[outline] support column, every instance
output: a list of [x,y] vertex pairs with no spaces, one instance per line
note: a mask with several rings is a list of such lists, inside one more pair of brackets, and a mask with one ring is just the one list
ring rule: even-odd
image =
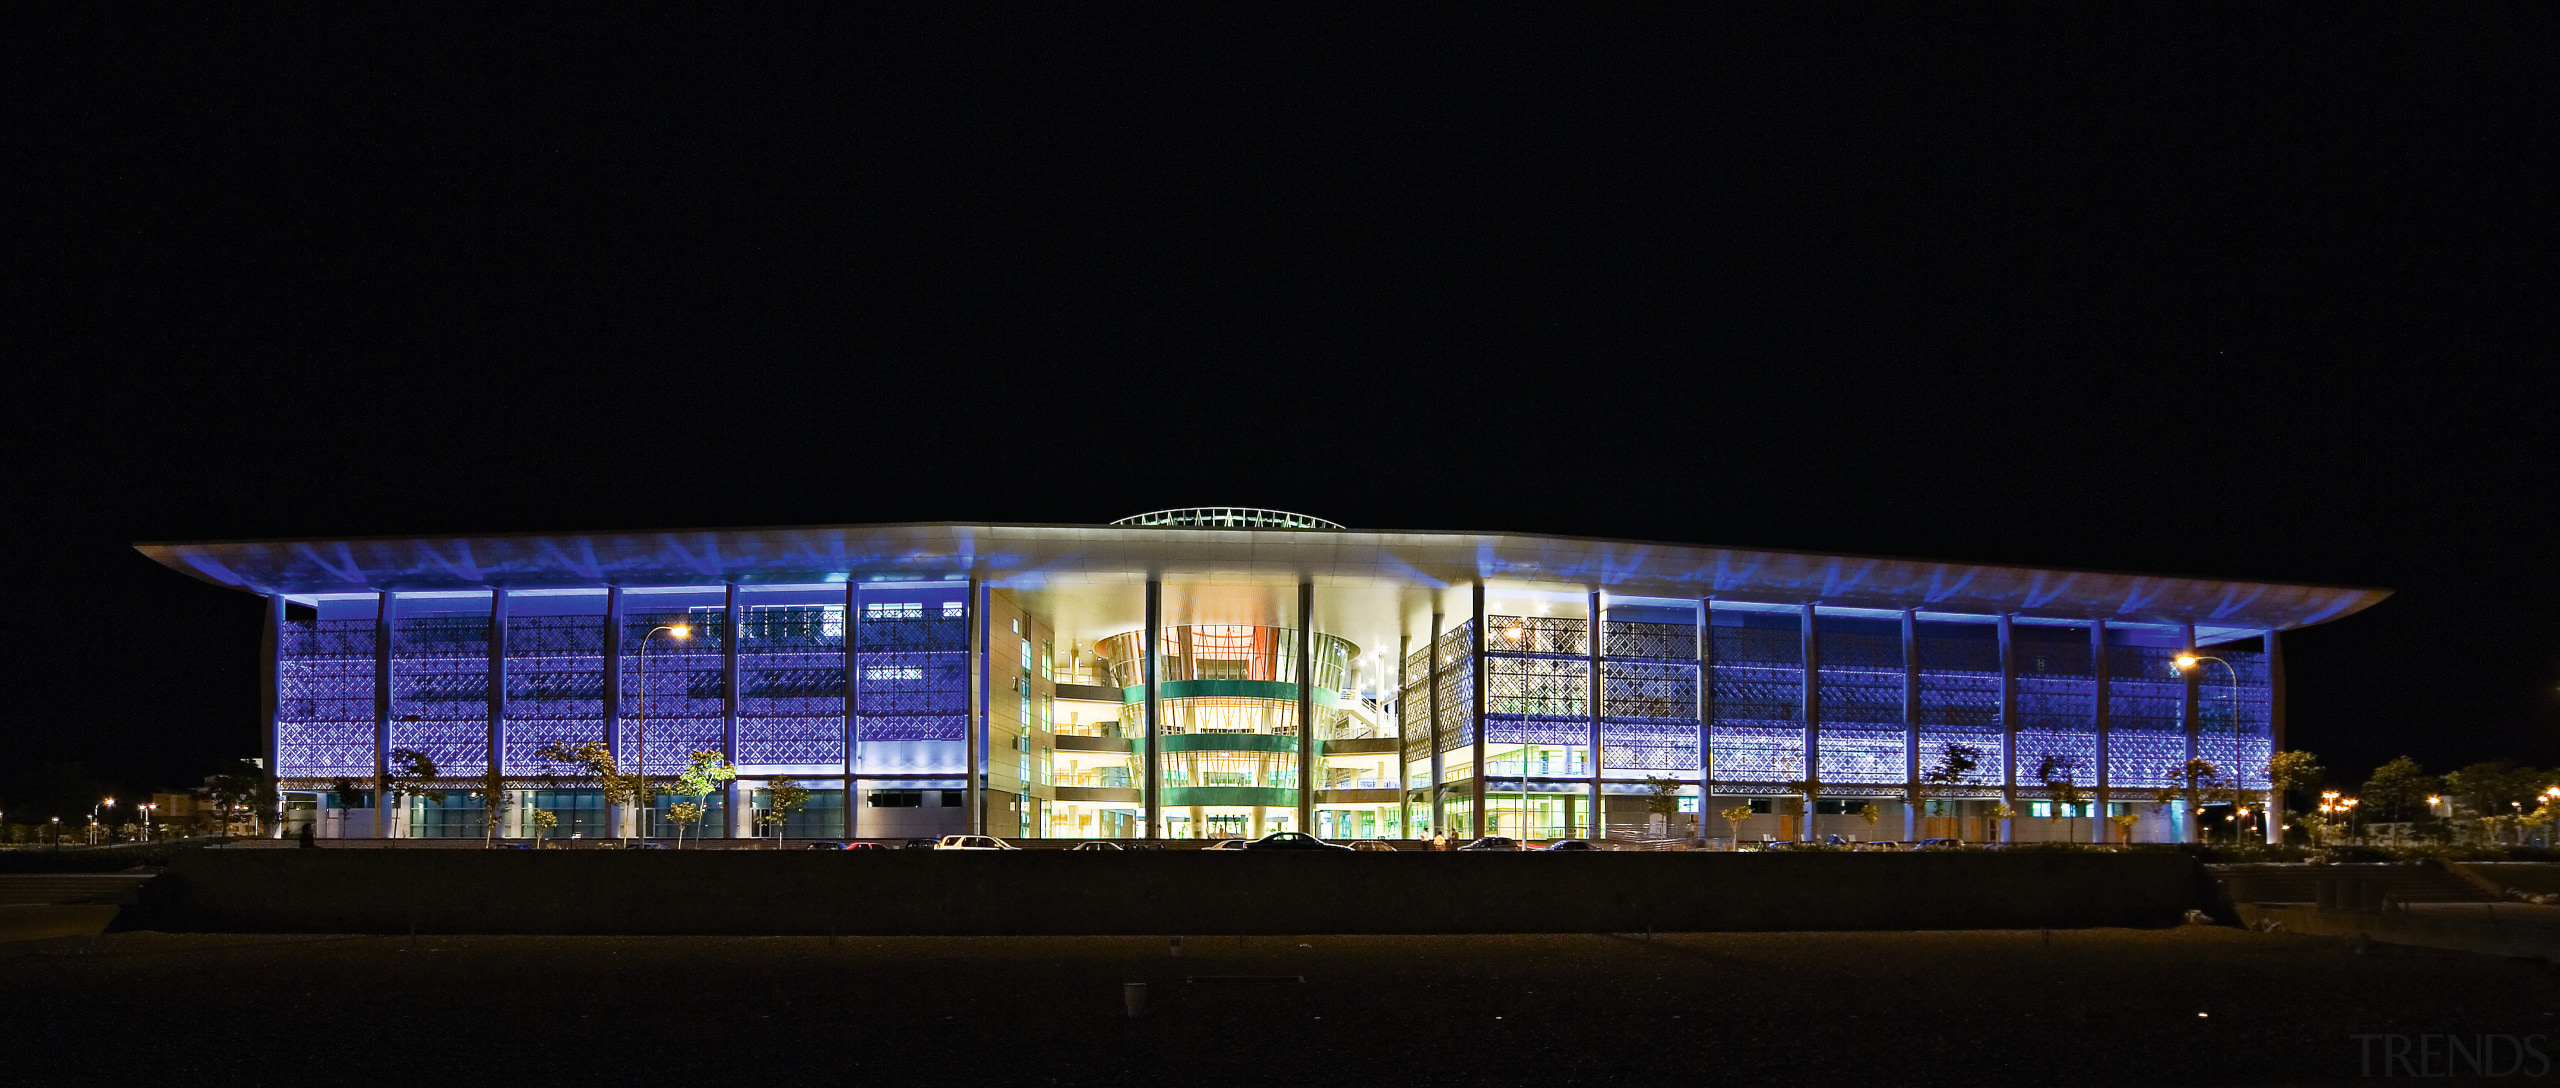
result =
[[2004,843],[2012,842],[2019,799],[2017,785],[2017,673],[2015,661],[2012,617],[2005,613],[1997,616],[1997,641],[2000,669],[1999,714],[2002,730],[2002,802],[2013,815],[2000,823],[2000,840]]
[[1297,764],[1298,782],[1295,831],[1313,835],[1315,826],[1314,805],[1318,784],[1316,755],[1319,742],[1315,725],[1313,692],[1315,683],[1313,626],[1314,586],[1311,580],[1302,578],[1297,593],[1296,681],[1299,730]]
[[[1594,589],[1588,593],[1586,612],[1588,628],[1586,642],[1588,686],[1587,706],[1588,722],[1587,732],[1589,749],[1587,794],[1592,815],[1593,839],[1602,838],[1605,833],[1603,718],[1606,708],[1604,653],[1604,603],[1602,591]],[[1524,750],[1523,781],[1525,809],[1526,767]]]
[[1413,838],[1408,755],[1412,718],[1405,696],[1411,637],[1400,634],[1394,674],[1395,709],[1398,726],[1396,777],[1399,811],[1398,838]]
[[1479,838],[1486,836],[1486,788],[1488,773],[1486,722],[1486,655],[1485,651],[1486,593],[1484,585],[1480,579],[1472,587],[1472,614],[1469,643],[1472,662],[1471,709],[1474,763],[1471,778],[1469,834]]
[[1713,792],[1714,768],[1712,745],[1714,707],[1712,629],[1712,599],[1702,598],[1697,603],[1695,627],[1696,639],[1693,649],[1697,665],[1695,700],[1699,797],[1698,812],[1698,838],[1704,846],[1717,812]]
[[[623,680],[622,647],[624,623],[624,595],[620,586],[608,587],[604,628],[601,634],[601,659],[603,694],[600,708],[605,742],[615,768],[621,768],[620,723],[623,717]],[[606,813],[608,825],[616,837],[626,837],[633,833],[630,821],[635,820],[634,805],[621,803],[609,806]]]
[[2107,842],[2112,785],[2111,766],[2111,743],[2110,666],[2106,649],[2106,621],[2102,618],[2092,619],[2090,630],[2092,661],[2092,722],[2095,735],[2096,788],[2092,814],[2092,842]]
[[[2270,735],[2270,758],[2285,750],[2286,681],[2280,632],[2270,629],[2264,633],[2264,658],[2267,669],[2269,698],[2267,718]],[[2265,806],[2265,841],[2270,844],[2281,844],[2284,812],[2282,796],[2271,781]]]
[[[266,613],[260,648],[261,671],[260,698],[261,737],[267,780],[272,787],[282,776],[280,722],[282,674],[283,626],[287,603],[281,595],[267,595]],[[321,819],[320,810],[315,809],[314,821]]]
[[964,617],[968,646],[966,664],[970,694],[968,721],[964,724],[964,780],[965,832],[971,834],[984,834],[984,764],[987,758],[987,725],[990,675],[988,657],[989,589],[974,575],[968,580]]
[[[2200,661],[2197,666],[2183,670],[2180,700],[2180,720],[2184,743],[2185,760],[2191,763],[2200,757],[2199,677],[2206,670]],[[2182,766],[2176,776],[2184,800],[2178,824],[2183,830],[2181,841],[2195,842],[2200,840],[2200,815],[2197,810],[2201,799],[2192,779],[2187,777]],[[2183,625],[2182,637],[2185,654],[2198,654],[2195,624]]]
[[1921,787],[1919,722],[1920,718],[1920,662],[1916,631],[1916,609],[1906,609],[1902,612],[1900,629],[1903,675],[1901,705],[1902,723],[1904,728],[1906,793],[1903,839],[1907,843],[1921,839],[1921,810],[1926,803]]
[[844,607],[845,613],[841,641],[844,676],[842,713],[843,717],[842,781],[843,797],[842,834],[849,841],[858,837],[860,828],[859,808],[862,800],[857,778],[859,765],[859,699],[862,679],[859,667],[860,583],[848,575]]
[[1435,833],[1445,832],[1445,807],[1442,795],[1445,772],[1445,758],[1440,742],[1440,725],[1441,717],[1440,696],[1443,668],[1439,646],[1439,637],[1446,615],[1437,611],[1437,602],[1431,617],[1427,645],[1428,674],[1426,707],[1428,712],[1427,737],[1429,783],[1426,794],[1428,808]]
[[[1820,658],[1815,605],[1805,602],[1800,610],[1800,633],[1802,689],[1803,761],[1805,780],[1811,784],[1810,792],[1819,794],[1820,672]],[[1800,841],[1814,841],[1818,799],[1808,795],[1799,829]]]
[[[740,691],[740,648],[744,638],[743,609],[739,585],[732,583],[726,586],[723,614],[723,705],[722,754],[734,770],[736,762]],[[727,837],[744,838],[752,829],[747,794],[735,778],[724,784]]]
[[390,808],[389,769],[388,757],[392,711],[393,636],[396,601],[395,593],[385,591],[378,594],[374,649],[374,683],[375,739],[374,748],[375,838],[393,838],[394,822]]
[[487,641],[487,713],[488,717],[487,756],[489,774],[503,777],[506,730],[506,713],[508,591],[495,587],[492,591],[490,626]]
[[1146,838],[1160,840],[1165,838],[1162,814],[1161,705],[1159,666],[1162,614],[1162,586],[1159,580],[1150,577],[1145,586],[1143,635],[1138,648],[1141,682],[1144,688],[1144,710],[1143,735],[1139,742],[1144,779],[1142,790]]

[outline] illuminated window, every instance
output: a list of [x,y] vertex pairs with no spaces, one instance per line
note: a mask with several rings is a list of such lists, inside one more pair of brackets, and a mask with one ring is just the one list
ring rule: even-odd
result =
[[907,601],[903,602],[870,602],[864,606],[864,615],[867,620],[921,619],[924,614],[923,602]]
[[946,619],[957,619],[964,617],[965,603],[958,601],[947,601],[942,603],[942,617]]
[[872,681],[922,680],[925,673],[921,666],[876,666],[864,669],[864,680]]

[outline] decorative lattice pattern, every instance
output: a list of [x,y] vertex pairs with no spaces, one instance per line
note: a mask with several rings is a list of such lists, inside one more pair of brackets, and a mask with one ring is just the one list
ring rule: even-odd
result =
[[[860,622],[857,666],[861,671],[857,707],[859,735],[863,741],[962,741],[966,740],[969,684],[966,627],[960,619],[925,618],[885,619],[866,617]],[[1143,703],[1130,706],[1130,734],[1141,731]]]
[[286,778],[370,777],[374,761],[374,620],[285,621],[280,632],[280,696],[278,704],[278,776]]
[[1899,784],[1905,779],[1902,709],[1903,668],[1900,636],[1859,632],[1827,632],[1820,635],[1819,775],[1827,783]]
[[1792,629],[1740,627],[1711,627],[1714,663],[1714,756],[1719,780],[1739,782],[1782,782],[1802,775],[1802,661],[1800,635]]
[[1474,621],[1467,621],[1441,634],[1434,644],[1441,663],[1438,716],[1434,732],[1439,751],[1447,752],[1470,748],[1474,742],[1474,664],[1470,640]]
[[489,618],[485,616],[429,616],[395,620],[393,631],[392,697],[389,748],[422,751],[434,764],[440,778],[455,779],[486,773],[489,737]]
[[[1695,777],[1697,766],[1697,664],[1659,659],[1607,659],[1601,664],[1604,685],[1602,735],[1604,773]],[[1650,649],[1669,648],[1668,640],[1648,643],[1613,638],[1611,644]],[[1693,639],[1681,645],[1694,647]]]
[[1695,625],[1603,620],[1603,653],[1607,658],[1695,662],[1697,658]]
[[1925,776],[1940,765],[1950,745],[1973,748],[1978,754],[1977,766],[1962,779],[1966,786],[1998,786],[2001,781],[2002,724],[1999,720],[2000,669],[1998,644],[1990,628],[1979,631],[1930,633],[1926,627],[1915,638],[1920,671],[1918,697],[1921,771]]
[[2095,690],[2094,661],[2086,628],[2013,627],[2012,657],[2016,671],[2018,717],[2017,774],[2020,787],[2040,788],[2046,779],[2046,763],[2050,759],[2052,779],[2086,787],[2096,784]]
[[[695,750],[719,750],[722,746],[726,710],[724,670],[725,616],[717,611],[626,613],[623,625],[623,696],[617,748],[625,767],[655,776],[677,773]],[[690,638],[676,641],[663,634],[647,640],[644,659],[643,639],[654,627],[675,624],[692,624]],[[646,732],[645,762],[638,748],[641,733]]]
[[1428,723],[1429,712],[1431,647],[1427,646],[1409,654],[1404,662],[1397,708],[1404,761],[1409,765],[1424,765],[1428,763],[1433,732]]
[[506,635],[506,726],[502,747],[503,766],[510,775],[551,775],[569,770],[534,757],[537,750],[550,743],[575,744],[603,740],[604,637],[605,617],[599,616],[510,617]]
[[749,614],[740,644],[740,686],[735,761],[742,766],[841,765],[844,755],[843,725],[844,665],[840,619],[830,635],[827,610],[816,608],[760,609]]
[[2167,787],[2181,783],[2180,769],[2186,758],[2186,742],[2178,713],[2185,682],[2170,661],[2179,652],[2174,648],[2112,645],[2107,648],[2110,675],[2109,686],[2110,739],[2109,770],[2111,787],[2127,789]]

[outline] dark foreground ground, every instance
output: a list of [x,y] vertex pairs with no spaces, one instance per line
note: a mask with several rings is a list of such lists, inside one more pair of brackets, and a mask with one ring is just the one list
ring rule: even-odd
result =
[[[2543,1049],[2560,1060],[2560,969],[2546,963],[2200,927],[2163,930],[2032,931],[1419,937],[1190,937],[1176,959],[1163,938],[701,938],[371,937],[110,934],[100,939],[0,943],[0,1084],[696,1084],[701,1085],[1273,1085],[1606,1084],[1645,1085],[2160,1085],[2341,1083],[2360,1080],[2358,1034],[2544,1034]],[[1124,1017],[1123,983],[1149,983],[1147,1013]]]

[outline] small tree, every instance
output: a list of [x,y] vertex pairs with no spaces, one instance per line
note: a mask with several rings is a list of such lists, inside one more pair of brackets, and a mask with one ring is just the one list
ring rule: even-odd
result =
[[1661,816],[1667,824],[1679,815],[1679,793],[1680,785],[1677,781],[1648,775],[1645,778],[1645,807],[1649,815]]
[[[405,799],[414,796],[423,796],[425,783],[437,775],[437,769],[431,757],[416,749],[398,748],[387,753],[383,773],[383,780],[377,784],[377,798],[387,798],[378,805],[377,820],[391,820],[394,813],[405,808]],[[399,828],[395,819],[389,833],[397,835]]]
[[[736,779],[736,771],[722,752],[715,750],[698,750],[690,754],[688,765],[666,792],[672,795],[693,798],[694,814],[688,818],[676,818],[672,809],[669,816],[681,825],[698,820],[708,811],[707,797],[728,782]],[[678,838],[678,849],[682,844],[681,831]]]
[[506,811],[514,801],[512,792],[508,789],[500,766],[493,764],[469,793],[482,803],[485,832],[484,849],[493,848]]
[[2124,813],[2108,817],[2108,821],[2116,830],[2116,839],[2119,844],[2128,844],[2139,817],[2131,813]]
[[2267,817],[2271,827],[2281,828],[2284,815],[2289,810],[2288,795],[2309,792],[2317,787],[2325,773],[2316,756],[2307,751],[2276,752],[2269,760],[2266,771],[2270,786],[2267,802]]
[[1881,809],[1872,802],[1863,802],[1855,811],[1855,815],[1863,821],[1869,829],[1868,838],[1872,839],[1874,829],[1881,820]]
[[2075,782],[2082,761],[2077,757],[2049,752],[2041,757],[2035,775],[2043,787],[2047,798],[2054,805],[2052,819],[2065,820],[2066,841],[2076,841],[2075,823],[2068,814],[2087,797]]
[[[1981,765],[1983,753],[1975,747],[1951,742],[1944,745],[1930,767],[1921,776],[1923,798],[1948,793],[1965,782],[1966,778]],[[1959,844],[1964,840],[1963,821],[1957,818],[1955,838]]]
[[1996,803],[1987,811],[1987,816],[1994,821],[2006,821],[2014,818],[2015,812],[2013,808],[2005,803]]
[[791,815],[802,810],[813,796],[811,791],[800,786],[791,777],[777,777],[770,780],[767,790],[769,802],[766,813],[758,819],[773,828],[777,850],[782,846],[784,829]]
[[544,810],[534,809],[528,813],[530,823],[534,830],[537,848],[542,848],[547,842],[548,833],[558,826],[558,816],[553,812]]
[[575,768],[581,778],[594,780],[606,804],[632,806],[655,801],[641,775],[621,771],[615,762],[610,747],[600,740],[577,744],[551,743],[537,749],[536,756],[556,768]]
[[1797,797],[1788,799],[1790,805],[1796,807],[1800,821],[1800,837],[1807,842],[1815,838],[1814,816],[1821,790],[1821,783],[1818,777],[1818,770],[1810,771],[1801,779],[1785,783],[1784,788]]
[[1739,825],[1749,819],[1754,814],[1751,806],[1746,803],[1722,809],[1718,815],[1729,824],[1733,837],[1729,850],[1739,851]]
[[700,820],[706,810],[704,804],[688,801],[671,805],[667,813],[669,822],[677,826],[677,848],[681,850],[684,828]]
[[2363,805],[2370,805],[2380,819],[2395,821],[2411,820],[2418,813],[2432,814],[2425,802],[2428,797],[2437,794],[2442,785],[2437,778],[2426,773],[2418,762],[2408,756],[2399,756],[2376,768],[2360,789],[2359,798]]

